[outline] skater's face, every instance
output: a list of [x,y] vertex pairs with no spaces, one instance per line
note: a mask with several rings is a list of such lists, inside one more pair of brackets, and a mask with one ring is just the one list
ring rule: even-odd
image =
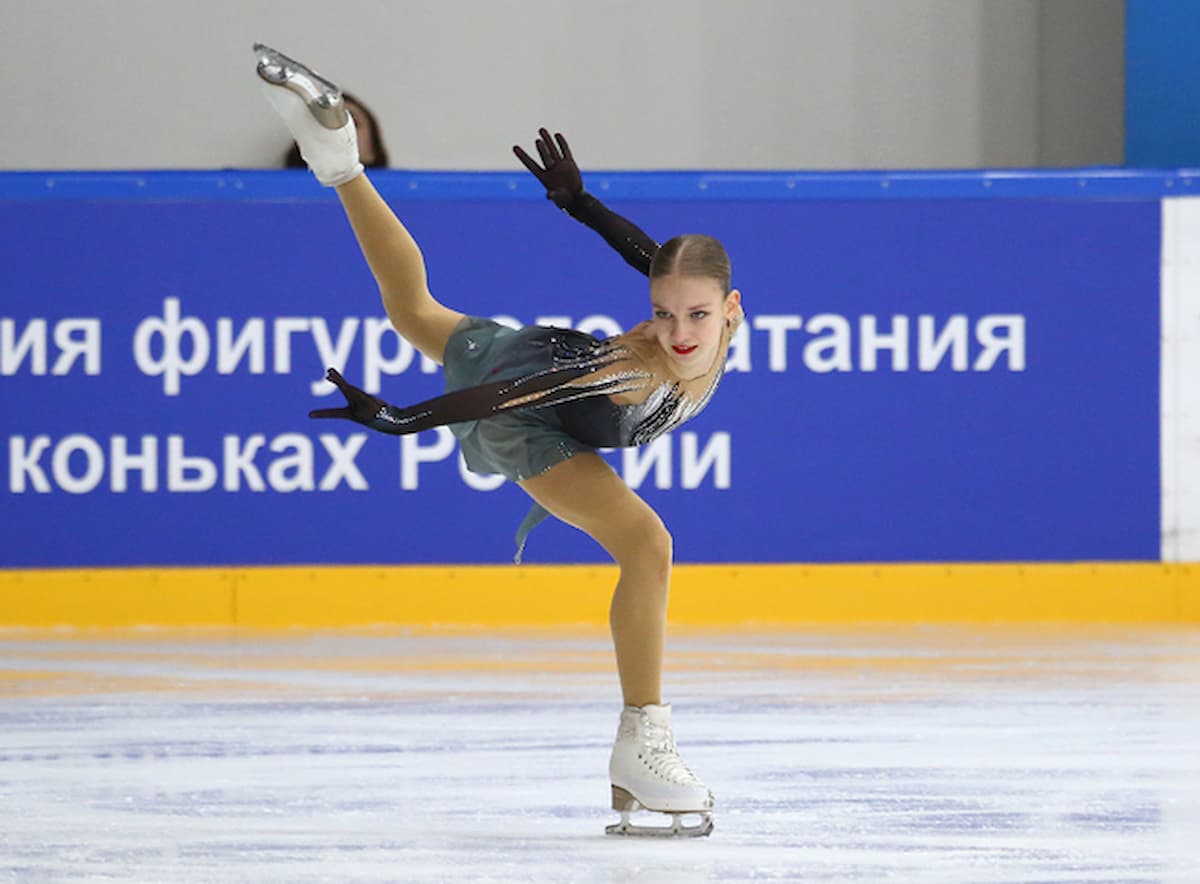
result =
[[726,295],[719,283],[710,277],[675,274],[669,274],[652,279],[650,288],[653,311],[653,326],[656,338],[682,379],[690,379],[703,376],[720,356],[718,352],[726,323],[732,320],[739,308],[740,294],[735,290]]

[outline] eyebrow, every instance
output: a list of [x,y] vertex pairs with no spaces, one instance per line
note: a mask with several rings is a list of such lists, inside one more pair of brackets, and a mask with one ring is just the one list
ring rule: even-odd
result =
[[[696,305],[684,308],[688,312],[693,312],[699,310],[711,310],[712,308],[710,304],[706,303],[704,304]],[[671,312],[660,304],[652,302],[652,306],[656,309],[666,312]]]

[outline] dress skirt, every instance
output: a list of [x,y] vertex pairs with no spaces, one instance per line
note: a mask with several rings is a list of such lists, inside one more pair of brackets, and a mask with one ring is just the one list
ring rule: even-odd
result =
[[[459,441],[468,469],[479,474],[500,474],[512,481],[528,479],[579,453],[596,450],[566,433],[555,406],[529,408],[497,414],[484,419],[451,424],[450,428]],[[577,331],[539,326],[529,326],[515,330],[492,320],[478,317],[465,317],[448,339],[444,355],[444,369],[447,392],[492,382],[526,377],[555,367],[555,354],[564,337],[581,339],[588,342],[596,340]]]

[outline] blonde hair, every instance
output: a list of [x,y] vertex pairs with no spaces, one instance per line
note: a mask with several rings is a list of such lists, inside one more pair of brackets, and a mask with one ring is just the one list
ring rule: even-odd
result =
[[715,238],[701,234],[686,234],[672,238],[661,246],[652,259],[649,274],[650,279],[675,274],[708,278],[716,281],[725,295],[731,291],[731,262],[723,245]]

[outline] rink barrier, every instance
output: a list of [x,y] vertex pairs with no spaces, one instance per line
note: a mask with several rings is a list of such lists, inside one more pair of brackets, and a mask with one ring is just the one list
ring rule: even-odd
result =
[[[310,628],[388,625],[416,627],[467,626],[518,627],[605,626],[616,570],[613,566],[434,566],[0,570],[0,627],[47,628],[187,627]],[[673,571],[669,621],[675,626],[716,628],[869,623],[1063,623],[1200,624],[1200,564],[1107,563],[762,565],[679,565]]]
[[[1173,315],[1191,316],[1191,225],[1167,223],[1200,209],[1200,173],[1086,169],[935,172],[589,172],[588,186],[658,236],[690,228],[717,234],[736,254],[749,317],[730,375],[713,405],[655,451],[614,453],[613,462],[670,526],[680,563],[1198,561],[1185,543],[1197,534],[1187,470],[1190,406],[1188,328],[1174,335],[1158,305],[1162,278],[1178,279]],[[396,441],[304,417],[308,409],[330,403],[325,367],[334,363],[403,403],[440,393],[441,377],[390,350],[376,289],[334,195],[302,171],[221,172],[0,173],[0,253],[6,257],[6,302],[0,321],[0,406],[10,418],[0,451],[8,543],[0,544],[0,569],[339,567],[359,564],[486,566],[507,564],[525,502],[516,490],[484,491],[456,465],[449,431]],[[445,303],[490,315],[501,307],[516,320],[624,328],[646,317],[644,281],[589,231],[549,207],[538,181],[514,161],[505,173],[383,172],[375,179],[420,237]],[[536,534],[530,559],[549,564],[607,564],[603,549],[580,533],[548,526]],[[263,230],[287,230],[291,241],[323,244],[322,261],[285,261],[262,245]],[[63,240],[85,243],[70,261],[59,260]],[[1180,360],[1159,380],[1172,340]],[[70,403],[69,407],[30,409],[29,402]],[[464,261],[462,243],[479,244]]]

